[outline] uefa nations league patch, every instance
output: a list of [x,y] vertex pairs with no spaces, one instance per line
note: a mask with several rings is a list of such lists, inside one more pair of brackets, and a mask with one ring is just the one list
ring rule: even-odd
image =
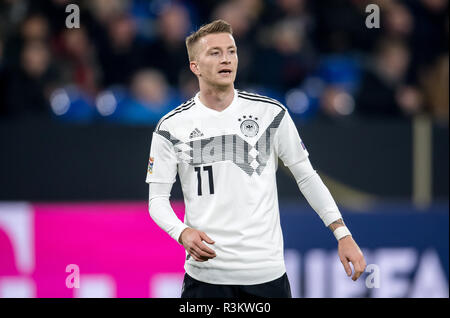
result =
[[149,158],[148,169],[148,173],[151,174],[152,174],[153,169],[154,159],[155,158],[151,157]]

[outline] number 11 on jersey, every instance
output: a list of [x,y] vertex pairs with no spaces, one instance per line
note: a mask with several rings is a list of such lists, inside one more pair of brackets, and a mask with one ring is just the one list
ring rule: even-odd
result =
[[[208,173],[209,186],[210,194],[214,194],[214,188],[213,175],[212,166],[204,166],[203,169],[203,171],[207,171]],[[202,182],[201,171],[201,167],[196,167],[193,169],[197,172],[198,188],[198,195],[201,196],[202,194]]]

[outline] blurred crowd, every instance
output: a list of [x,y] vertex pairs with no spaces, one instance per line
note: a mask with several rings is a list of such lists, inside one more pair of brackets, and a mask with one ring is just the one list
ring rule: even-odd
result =
[[[246,0],[209,1],[191,0],[181,1],[159,0],[0,0],[0,118],[45,117],[63,121],[81,122],[156,123],[161,116],[198,92],[197,80],[188,67],[185,37],[200,26],[220,17],[231,24],[238,49],[239,64],[236,88],[275,97],[286,105],[295,119],[306,120],[318,117],[334,118],[405,118],[424,113],[432,115],[437,121],[448,124],[449,99],[448,0]],[[366,6],[373,3],[380,7],[380,28],[366,28]],[[66,19],[71,12],[66,12],[66,5],[76,2],[80,9],[80,28],[67,28]]]

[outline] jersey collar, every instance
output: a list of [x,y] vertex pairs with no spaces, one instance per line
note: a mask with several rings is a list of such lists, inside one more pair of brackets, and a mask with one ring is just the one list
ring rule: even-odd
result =
[[230,105],[223,110],[222,111],[218,111],[206,106],[200,101],[199,96],[199,92],[195,95],[194,100],[195,104],[201,106],[199,107],[203,108],[211,114],[215,115],[216,116],[222,115],[231,111],[232,108],[234,108],[238,101],[238,94],[236,89],[234,89],[234,96],[232,101]]

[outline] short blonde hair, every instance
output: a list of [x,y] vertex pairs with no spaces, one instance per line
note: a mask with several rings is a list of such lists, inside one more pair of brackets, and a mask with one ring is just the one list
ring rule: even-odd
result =
[[212,22],[201,27],[186,38],[186,45],[188,53],[189,61],[192,61],[195,57],[195,52],[194,48],[196,43],[203,37],[209,34],[220,33],[228,33],[232,35],[232,28],[230,24],[223,20],[219,19]]

